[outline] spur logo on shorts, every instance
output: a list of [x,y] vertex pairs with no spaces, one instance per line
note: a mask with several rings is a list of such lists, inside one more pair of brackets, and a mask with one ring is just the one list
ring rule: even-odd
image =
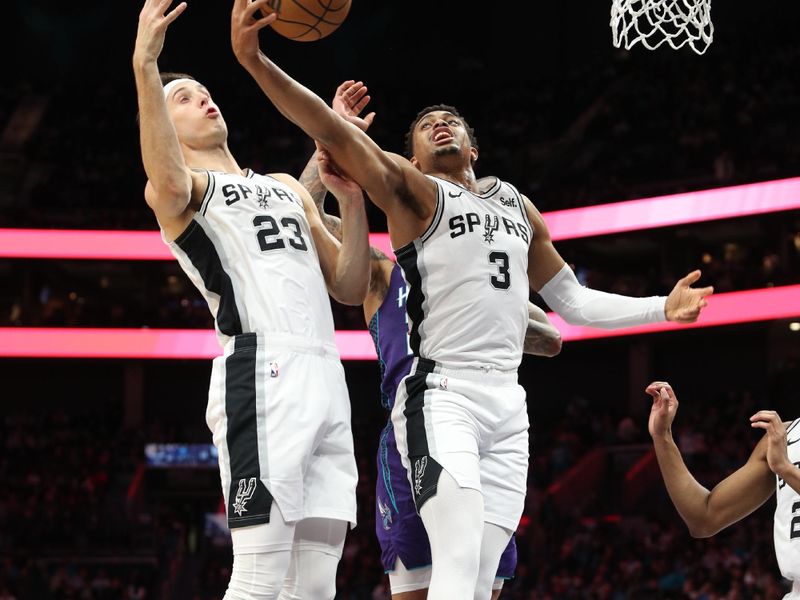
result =
[[416,460],[414,465],[414,469],[415,491],[418,497],[421,493],[422,487],[422,480],[424,476],[427,465],[427,455],[421,458]]
[[253,477],[248,479],[250,480],[244,478],[239,480],[238,489],[233,505],[233,509],[236,514],[240,516],[245,512],[247,512],[246,505],[248,501],[252,498],[256,488],[257,478]]

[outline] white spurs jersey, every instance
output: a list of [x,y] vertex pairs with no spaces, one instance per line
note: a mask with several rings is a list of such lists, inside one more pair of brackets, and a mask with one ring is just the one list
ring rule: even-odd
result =
[[528,249],[534,234],[520,195],[512,185],[496,180],[487,193],[477,194],[448,181],[433,177],[438,190],[436,210],[429,228],[417,239],[395,252],[408,286],[407,309],[409,320],[409,338],[412,351],[417,356],[455,367],[488,367],[504,370],[516,369],[520,363],[528,320],[527,303],[529,296],[528,267]]
[[[777,480],[777,504],[774,519],[774,543],[777,559],[783,576],[795,582],[800,584],[800,495],[780,477]],[[787,448],[789,459],[796,467],[800,469],[800,418],[791,423],[787,429]]]
[[245,175],[208,171],[208,186],[201,205],[186,229],[169,247],[188,276],[203,295],[214,318],[219,341],[223,347],[231,336],[252,332],[274,333],[301,337],[308,341],[334,343],[334,326],[326,286],[301,199],[290,187],[272,177],[259,175],[247,170]]

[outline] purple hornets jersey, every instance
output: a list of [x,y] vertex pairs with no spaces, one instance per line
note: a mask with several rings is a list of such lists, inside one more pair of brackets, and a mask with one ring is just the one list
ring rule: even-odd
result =
[[[397,448],[392,423],[390,418],[387,425],[382,432],[377,455],[378,471],[376,495],[376,532],[382,552],[381,560],[386,572],[393,571],[399,557],[408,570],[431,565],[431,553],[427,534],[415,506],[407,473],[402,464]],[[381,372],[381,402],[385,408],[391,409],[394,404],[397,389],[402,379],[410,372],[413,360],[409,342],[406,308],[408,288],[399,266],[395,265],[391,273],[390,284],[383,302],[368,325],[377,351]],[[513,536],[500,561],[497,577],[507,579],[513,577],[517,558],[515,539]]]
[[396,264],[391,273],[390,284],[384,301],[368,324],[377,353],[381,371],[381,400],[384,407],[390,410],[393,406],[397,388],[402,378],[410,372],[413,357],[409,343],[406,304],[408,293],[408,287],[403,277],[401,270]]

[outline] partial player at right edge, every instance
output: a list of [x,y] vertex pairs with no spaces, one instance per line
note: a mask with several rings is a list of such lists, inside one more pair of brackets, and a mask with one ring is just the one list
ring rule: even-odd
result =
[[697,482],[687,468],[673,439],[671,428],[678,406],[678,401],[671,386],[665,382],[652,382],[645,391],[654,398],[649,421],[649,430],[653,440],[658,463],[670,497],[693,537],[710,537],[752,513],[776,492],[777,504],[774,520],[774,543],[778,562],[783,576],[793,582],[792,590],[783,600],[800,600],[800,419],[784,423],[775,411],[761,410],[750,418],[752,428],[765,429],[765,435],[756,446],[747,462],[709,491]]

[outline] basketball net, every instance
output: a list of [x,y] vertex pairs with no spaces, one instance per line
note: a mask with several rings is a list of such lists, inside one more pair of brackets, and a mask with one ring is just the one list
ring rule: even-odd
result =
[[712,43],[714,30],[711,18],[711,0],[612,0],[611,23],[614,47],[630,50],[635,44],[640,43],[649,50],[654,50],[665,43],[677,50],[687,44],[698,54],[703,54]]

